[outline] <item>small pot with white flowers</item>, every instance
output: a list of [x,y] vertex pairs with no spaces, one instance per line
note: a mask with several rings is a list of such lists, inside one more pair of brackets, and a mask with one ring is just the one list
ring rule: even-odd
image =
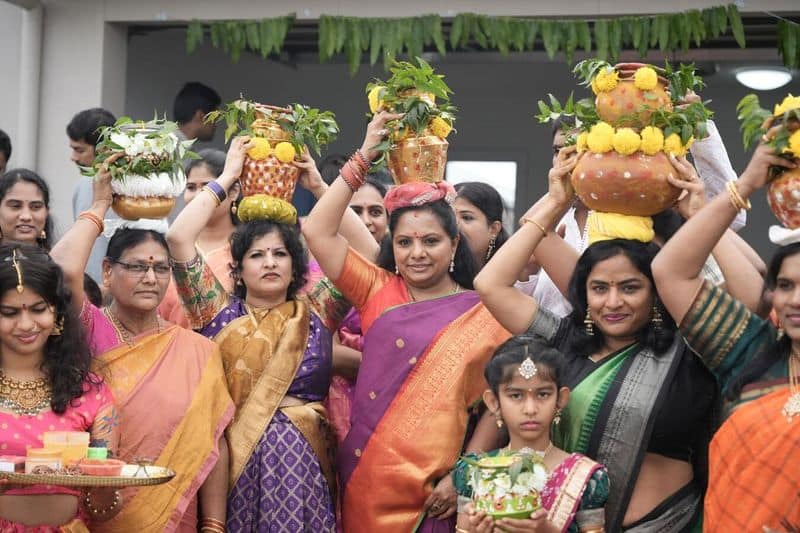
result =
[[522,450],[515,453],[484,457],[476,461],[466,460],[469,465],[469,474],[468,483],[471,488],[475,511],[483,512],[495,519],[506,518],[522,519],[527,518],[542,506],[541,493],[547,481],[548,474],[542,459],[535,451]]

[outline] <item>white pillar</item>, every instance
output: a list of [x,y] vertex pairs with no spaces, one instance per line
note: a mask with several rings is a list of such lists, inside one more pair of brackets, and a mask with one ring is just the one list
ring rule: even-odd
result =
[[15,166],[33,168],[37,160],[41,61],[43,7],[41,5],[23,10],[22,15],[20,46],[19,81],[19,94],[17,136],[14,141],[13,150],[15,161]]

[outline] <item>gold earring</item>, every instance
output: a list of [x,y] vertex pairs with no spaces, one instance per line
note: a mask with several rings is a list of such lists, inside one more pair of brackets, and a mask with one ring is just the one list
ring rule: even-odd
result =
[[488,261],[490,258],[495,247],[496,237],[496,235],[492,235],[489,241],[488,247],[485,260]]
[[553,421],[553,425],[557,426],[560,424],[562,411],[561,408],[557,408]]
[[231,207],[231,213],[234,215],[238,214],[237,213],[237,206],[234,204],[232,204]]
[[663,319],[657,304],[653,304],[653,310],[652,317],[651,321],[655,329],[661,329],[663,323]]
[[454,255],[452,259],[451,257],[451,261],[449,267],[449,272],[452,273],[454,272]]
[[47,235],[45,230],[42,230],[41,234],[40,235],[40,240],[44,241],[45,240],[47,239]]
[[64,321],[64,317],[62,316],[56,321],[50,334],[50,336],[59,336],[63,333]]
[[778,322],[776,341],[780,341],[784,336],[785,335],[785,331],[780,322]]
[[498,415],[497,414],[496,424],[498,429],[502,428],[504,424],[502,418]]
[[594,336],[593,326],[593,322],[588,308],[587,306],[586,316],[584,320],[585,330],[586,334],[590,336]]

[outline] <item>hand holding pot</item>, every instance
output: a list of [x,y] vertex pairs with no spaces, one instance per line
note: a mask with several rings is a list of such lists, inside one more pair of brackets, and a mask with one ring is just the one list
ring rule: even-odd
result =
[[101,165],[98,173],[93,181],[93,206],[106,210],[112,205],[113,199],[113,192],[111,186],[111,174],[109,169],[114,162],[125,155],[124,151],[113,154],[104,161]]
[[667,178],[670,184],[685,191],[676,203],[676,209],[683,218],[687,219],[692,216],[704,206],[706,202],[705,187],[698,175],[694,167],[684,156],[678,157],[674,155],[670,155],[670,161],[678,172],[680,177],[668,175]]
[[[762,140],[759,144],[746,168],[737,181],[737,186],[741,195],[746,198],[754,191],[765,186],[771,178],[770,167],[781,167],[785,169],[793,169],[798,167],[796,160],[790,160],[779,156],[775,151],[775,149],[767,144]],[[770,138],[778,132],[781,126],[777,126],[770,129],[764,137]]]
[[571,175],[578,161],[579,155],[575,145],[565,147],[560,150],[548,175],[549,191],[549,195],[559,206],[567,206],[571,204],[574,198],[575,193],[571,183]]
[[374,160],[378,153],[374,148],[382,142],[389,133],[389,130],[386,126],[388,122],[402,118],[403,114],[398,114],[385,111],[380,111],[374,115],[367,128],[366,134],[360,150],[365,157],[370,160]]
[[253,145],[249,136],[238,136],[233,139],[227,153],[224,168],[219,180],[226,190],[231,186],[236,179],[241,175],[245,159],[247,152]]
[[314,160],[311,156],[307,148],[301,154],[299,161],[295,160],[293,164],[301,170],[298,179],[298,183],[304,188],[313,194],[317,199],[322,195],[327,187],[320,174]]

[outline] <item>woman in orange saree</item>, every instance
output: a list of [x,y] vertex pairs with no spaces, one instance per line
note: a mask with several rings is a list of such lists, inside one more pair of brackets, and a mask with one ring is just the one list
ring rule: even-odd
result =
[[[471,288],[476,266],[466,243],[461,237],[451,205],[454,191],[450,185],[418,183],[397,187],[388,194],[384,204],[389,212],[392,241],[381,249],[381,267],[359,256],[335,230],[360,179],[354,168],[366,170],[364,161],[376,155],[372,149],[386,136],[385,122],[398,117],[382,111],[370,123],[362,149],[353,156],[341,174],[311,212],[302,229],[309,246],[324,271],[360,313],[365,340],[351,417],[351,428],[340,449],[338,460],[340,484],[343,491],[343,529],[348,532],[389,531],[453,531],[456,497],[449,474],[464,445],[468,409],[487,386],[481,372],[496,347],[509,336],[481,304]],[[487,442],[480,447],[487,449],[495,443]]]
[[725,410],[729,416],[713,438],[709,452],[709,483],[704,505],[704,532],[783,530],[800,527],[800,391],[800,231],[773,226],[770,230],[771,241],[781,246],[776,252],[767,273],[766,285],[772,292],[778,326],[748,310],[742,303],[703,279],[700,273],[703,260],[717,243],[725,230],[750,195],[769,181],[771,165],[795,169],[798,163],[779,156],[767,144],[760,144],[742,176],[729,187],[729,194],[721,194],[692,217],[663,248],[652,264],[653,273],[664,303],[681,326],[685,338],[704,363],[716,376],[726,401]]
[[163,321],[155,311],[169,282],[171,270],[164,235],[152,230],[126,228],[117,230],[111,239],[103,266],[104,283],[113,297],[113,304],[100,310],[82,298],[83,270],[111,199],[108,173],[103,173],[95,183],[95,201],[91,210],[82,214],[51,253],[61,266],[74,294],[73,305],[81,314],[95,358],[96,367],[114,392],[120,417],[119,457],[127,462],[148,459],[174,470],[176,475],[170,482],[157,487],[123,490],[125,503],[120,513],[97,531],[198,531],[198,525],[220,522],[224,524],[228,455],[224,431],[233,415],[233,405],[225,383],[220,357],[216,345],[202,336]]

